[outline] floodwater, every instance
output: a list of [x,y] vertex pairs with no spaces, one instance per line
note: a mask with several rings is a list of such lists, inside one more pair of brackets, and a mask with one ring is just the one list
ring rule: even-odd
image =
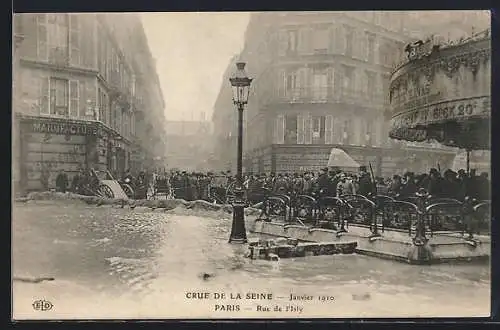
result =
[[[319,256],[293,259],[285,259],[275,262],[245,259],[246,245],[228,245],[231,222],[230,214],[185,210],[163,211],[157,210],[99,207],[73,202],[68,203],[44,201],[13,205],[13,277],[54,277],[53,281],[35,283],[13,282],[13,318],[18,319],[157,318],[220,318],[383,317],[486,316],[490,314],[490,273],[488,264],[448,264],[428,266],[415,266],[358,255]],[[53,307],[48,311],[34,310],[32,303],[38,300],[50,301]],[[291,295],[304,298],[291,300]]]

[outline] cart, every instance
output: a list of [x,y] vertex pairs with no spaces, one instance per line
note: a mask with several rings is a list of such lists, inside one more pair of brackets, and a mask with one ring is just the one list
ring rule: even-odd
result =
[[163,175],[159,175],[156,179],[153,185],[152,194],[152,198],[155,199],[162,199],[162,197],[164,197],[163,199],[171,199],[175,198],[174,196],[174,192],[170,183],[170,181],[169,177]]

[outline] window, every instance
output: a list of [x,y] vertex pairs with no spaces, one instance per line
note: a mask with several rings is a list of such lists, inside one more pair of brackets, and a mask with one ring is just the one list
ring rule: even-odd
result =
[[109,119],[108,112],[109,104],[107,96],[105,92],[100,88],[98,90],[98,100],[99,116],[99,120],[107,124],[109,123]]
[[68,81],[61,79],[51,78],[50,83],[50,114],[65,116],[69,116],[68,92]]
[[293,96],[298,91],[297,89],[298,85],[297,80],[297,73],[294,71],[290,71],[292,72],[287,72],[285,75],[284,87],[285,92],[285,96]]
[[49,108],[52,115],[78,117],[79,99],[79,90],[78,81],[74,80],[69,81],[65,79],[54,78],[50,78],[49,89]]
[[354,88],[354,82],[353,78],[354,74],[354,68],[348,66],[344,66],[344,70],[343,83],[342,88],[343,86],[343,92],[349,94],[347,93],[352,93],[352,92]]
[[312,92],[313,96],[313,100],[318,101],[324,101],[327,99],[328,87],[328,83],[327,74],[326,70],[314,70],[313,73],[313,88]]
[[37,26],[37,58],[44,60],[48,60],[48,42],[47,37],[48,39],[47,28],[47,14],[41,14],[36,16]]
[[67,60],[69,53],[69,23],[68,14],[42,14],[36,16],[37,24],[37,57],[42,60],[48,60],[61,62]]
[[314,33],[313,44],[315,53],[324,54],[326,54],[328,49],[329,33],[328,29],[324,28],[314,31]]
[[73,65],[80,65],[81,58],[80,45],[80,31],[79,22],[77,14],[69,14],[70,30],[69,34],[70,50],[70,63]]
[[73,117],[78,117],[79,115],[79,110],[78,112],[79,106],[79,90],[78,81],[72,80],[69,83],[70,107],[69,105],[70,112],[70,116]]
[[351,119],[344,119],[342,133],[342,140],[341,138],[342,144],[349,144],[351,141],[350,137],[350,133],[352,130],[351,123]]
[[365,141],[365,145],[371,146],[373,141],[373,137],[372,139],[373,133],[373,122],[370,120],[365,120],[365,135],[364,139]]
[[345,27],[345,55],[348,56],[352,56],[353,52],[353,44],[354,32],[353,28],[346,26]]
[[297,115],[286,115],[285,120],[285,143],[290,144],[296,144],[297,142]]
[[296,52],[297,50],[297,39],[298,41],[297,35],[298,35],[297,31],[293,30],[289,31],[287,31],[287,52],[292,53]]
[[366,87],[367,87],[366,91],[368,98],[373,98],[375,95],[375,90],[376,82],[375,77],[376,79],[375,73],[367,71],[366,72]]
[[315,144],[324,144],[325,142],[325,117],[323,116],[313,116],[312,121],[312,143]]
[[372,34],[368,34],[367,37],[367,43],[366,50],[367,52],[366,57],[368,62],[373,63],[375,62],[375,36]]

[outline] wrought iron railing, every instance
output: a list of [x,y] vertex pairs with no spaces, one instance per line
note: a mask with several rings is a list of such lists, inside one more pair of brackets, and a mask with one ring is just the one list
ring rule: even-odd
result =
[[349,224],[368,227],[374,236],[378,236],[387,229],[404,231],[415,240],[419,242],[433,236],[437,232],[443,231],[460,234],[465,238],[472,240],[475,234],[489,234],[490,222],[490,209],[491,203],[487,201],[477,202],[462,202],[447,198],[437,199],[426,196],[418,196],[410,197],[400,200],[387,196],[380,195],[368,197],[357,195],[345,195],[338,197],[319,196],[300,195],[292,196],[270,193],[263,201],[261,218],[270,221],[277,219],[287,223],[308,224],[312,227],[332,229],[341,232],[349,231]]

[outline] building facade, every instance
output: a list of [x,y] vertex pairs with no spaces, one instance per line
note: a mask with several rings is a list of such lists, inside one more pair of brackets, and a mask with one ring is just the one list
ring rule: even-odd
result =
[[98,170],[108,170],[118,178],[127,168],[137,171],[149,165],[155,156],[163,156],[164,126],[164,104],[155,66],[139,16],[135,14],[19,14],[14,17],[15,24],[21,29],[24,39],[18,49],[19,61],[14,77],[16,87],[13,120],[17,129],[13,134],[19,136],[12,167],[19,169],[17,186],[24,190],[54,189],[57,172],[65,170],[70,178],[81,168],[94,168]]
[[212,140],[212,122],[205,120],[193,121],[167,121],[166,131],[167,129],[166,164],[168,168],[189,171],[207,171],[212,169]]
[[[293,12],[289,13],[252,13],[245,37],[245,45],[239,59],[247,62],[247,70],[254,79],[252,84],[248,107],[245,113],[244,166],[247,171],[260,172],[295,172],[318,169],[326,166],[331,148],[342,148],[361,164],[371,165],[376,175],[388,176],[404,170],[422,171],[439,164],[446,166],[453,161],[454,151],[430,145],[409,146],[401,142],[388,139],[389,85],[391,69],[404,55],[404,46],[412,39],[405,28],[408,18],[404,12]],[[232,107],[229,84],[225,76],[214,110],[215,131],[221,140],[231,132],[235,132],[234,127],[228,120],[235,122],[229,115],[217,115],[224,113],[235,113],[226,109]],[[234,143],[234,138],[228,138],[224,149],[228,150]],[[234,156],[226,162],[233,164]],[[225,154],[219,157],[224,161]]]

